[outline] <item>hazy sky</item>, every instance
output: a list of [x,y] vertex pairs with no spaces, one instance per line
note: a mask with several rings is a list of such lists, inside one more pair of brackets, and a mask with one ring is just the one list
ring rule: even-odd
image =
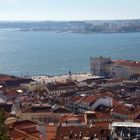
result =
[[0,20],[91,20],[110,19],[136,19],[140,18],[140,0],[0,0]]

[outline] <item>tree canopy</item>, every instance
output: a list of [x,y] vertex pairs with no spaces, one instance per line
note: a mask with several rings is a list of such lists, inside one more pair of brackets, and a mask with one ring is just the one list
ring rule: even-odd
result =
[[4,110],[2,109],[0,109],[0,140],[10,140],[10,137],[9,139],[7,128],[4,123],[6,119]]

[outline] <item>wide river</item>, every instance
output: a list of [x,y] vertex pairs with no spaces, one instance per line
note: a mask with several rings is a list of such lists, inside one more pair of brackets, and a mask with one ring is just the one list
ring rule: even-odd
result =
[[4,73],[21,76],[26,75],[42,75],[44,74],[49,75],[53,75],[66,74],[70,70],[75,73],[76,72],[89,72],[90,66],[90,56],[96,57],[101,55],[105,56],[109,56],[113,59],[123,59],[140,60],[140,33],[125,33],[103,34],[87,34],[67,33],[45,32],[25,32],[9,30],[0,30],[0,73]]

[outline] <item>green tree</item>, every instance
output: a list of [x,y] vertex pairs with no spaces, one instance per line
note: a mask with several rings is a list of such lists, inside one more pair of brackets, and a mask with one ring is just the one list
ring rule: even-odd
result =
[[4,123],[6,118],[5,115],[5,113],[3,109],[0,109],[0,140],[10,140],[10,138],[9,138],[7,129]]

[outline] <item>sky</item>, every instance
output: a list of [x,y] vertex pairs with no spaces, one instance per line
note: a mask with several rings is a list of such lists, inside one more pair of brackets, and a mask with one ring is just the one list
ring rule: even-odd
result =
[[107,20],[126,19],[140,19],[140,0],[0,0],[0,20]]

